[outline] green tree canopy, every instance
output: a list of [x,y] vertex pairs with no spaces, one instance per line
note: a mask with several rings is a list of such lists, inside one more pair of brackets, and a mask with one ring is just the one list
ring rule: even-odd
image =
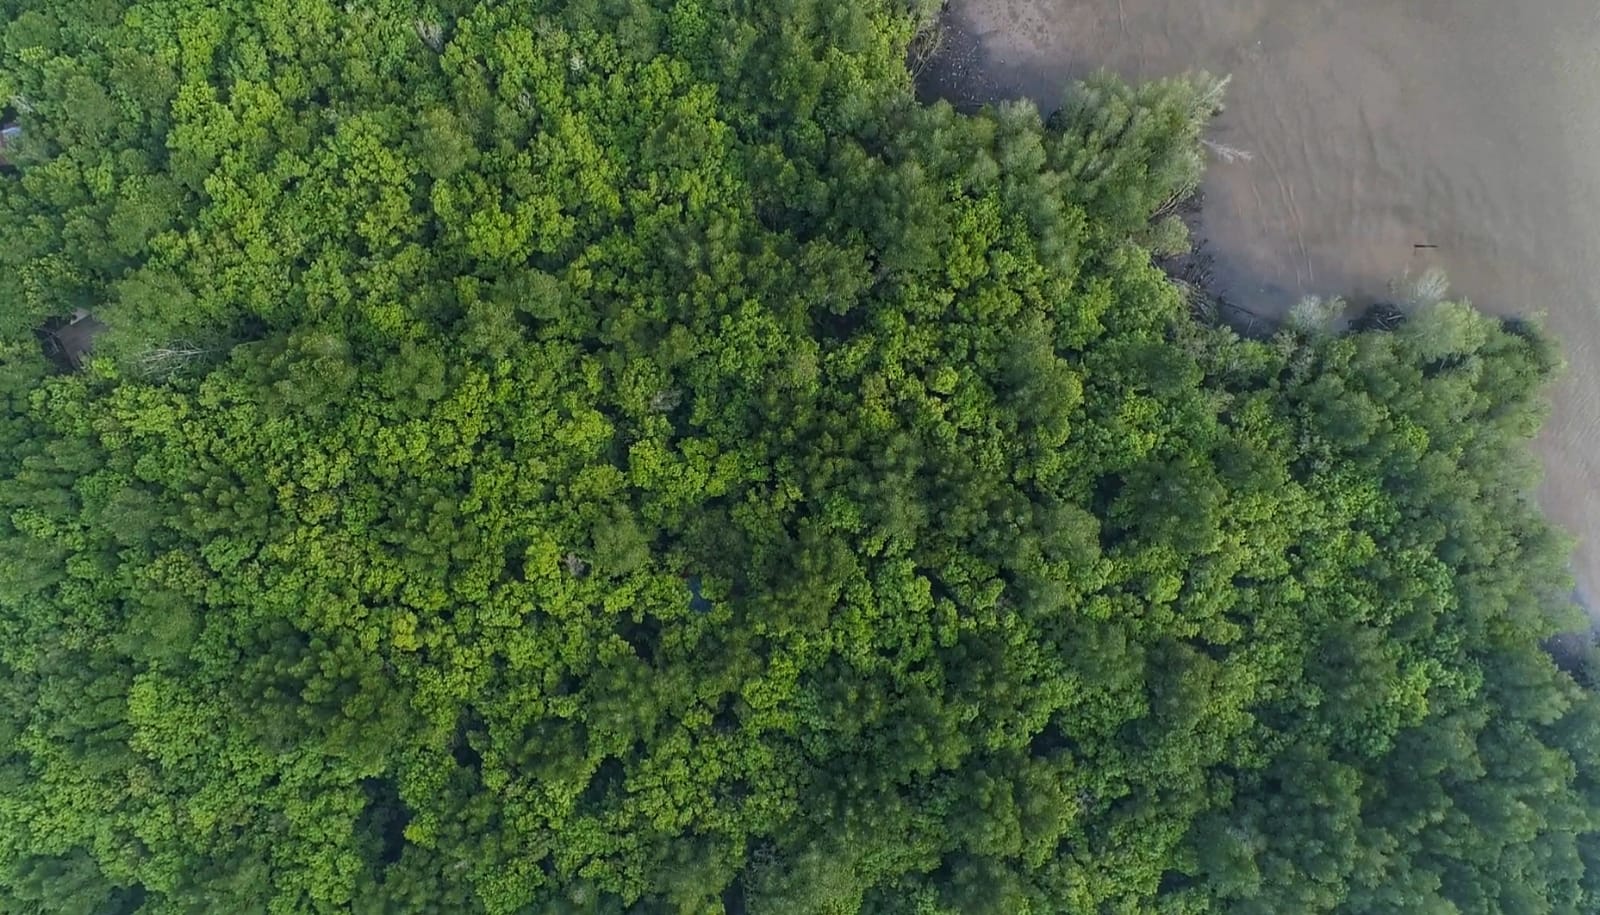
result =
[[[1555,667],[1537,645],[1571,621],[1563,539],[1538,516],[1527,449],[1557,357],[1537,328],[1494,322],[1450,300],[1419,307],[1396,330],[1249,339],[1196,323],[1152,257],[1151,219],[1195,186],[1219,85],[1205,77],[1130,88],[1104,76],[1074,88],[1048,124],[1026,103],[966,114],[913,100],[905,51],[929,4],[884,0],[565,0],[338,3],[331,0],[1,0],[0,82],[26,131],[0,189],[0,909],[19,912],[916,913],[1582,913],[1600,909],[1600,698]],[[51,362],[38,341],[79,308],[105,324],[81,372]]]

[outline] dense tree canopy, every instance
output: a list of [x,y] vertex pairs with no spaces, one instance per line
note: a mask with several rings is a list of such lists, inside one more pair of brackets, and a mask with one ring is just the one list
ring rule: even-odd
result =
[[[0,92],[24,129],[0,186],[0,901],[5,912],[972,913],[1576,913],[1600,910],[1600,699],[1543,655],[1538,643],[1570,620],[1562,540],[1536,513],[1527,447],[1556,358],[1538,328],[1492,321],[1452,301],[1416,305],[1394,329],[1338,334],[1304,323],[1261,341],[1195,322],[1151,254],[1173,245],[1174,225],[1151,220],[1197,181],[1199,132],[1218,102],[1209,80],[1078,86],[1048,123],[1024,103],[968,114],[915,102],[903,59],[924,4],[870,0],[381,0],[1,0]],[[39,336],[81,308],[106,325],[82,371],[47,357]]]

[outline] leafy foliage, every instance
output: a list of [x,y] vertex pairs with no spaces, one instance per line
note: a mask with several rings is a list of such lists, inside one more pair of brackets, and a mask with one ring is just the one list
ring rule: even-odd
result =
[[[1536,648],[1568,620],[1561,540],[1534,511],[1526,449],[1556,357],[1537,330],[1493,323],[1455,302],[1429,303],[1393,332],[1284,334],[1259,342],[1193,324],[1147,249],[1151,219],[1199,178],[1199,130],[1218,102],[1213,81],[1082,85],[1048,127],[1027,104],[967,115],[913,102],[903,60],[915,26],[903,1],[769,0],[375,3],[148,0],[133,4],[10,1],[1,73],[28,136],[0,190],[0,543],[0,901],[17,912],[1376,912],[1585,912],[1600,907],[1599,704]],[[107,324],[84,372],[57,372],[38,349],[34,330],[80,307]]]

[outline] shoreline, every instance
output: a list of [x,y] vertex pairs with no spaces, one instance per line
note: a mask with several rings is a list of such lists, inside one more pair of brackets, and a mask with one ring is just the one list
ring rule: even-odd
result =
[[[1225,109],[1209,133],[1218,143],[1250,152],[1250,161],[1212,161],[1204,183],[1205,211],[1196,235],[1213,255],[1214,289],[1261,318],[1283,318],[1304,295],[1341,296],[1350,303],[1349,317],[1388,297],[1391,282],[1441,268],[1452,279],[1453,295],[1499,317],[1539,317],[1569,366],[1551,385],[1547,419],[1533,446],[1543,471],[1538,498],[1549,520],[1576,536],[1572,575],[1587,595],[1600,593],[1600,378],[1600,184],[1591,150],[1600,145],[1600,112],[1592,88],[1600,83],[1600,24],[1586,0],[1546,0],[1533,9],[1512,9],[1491,0],[1422,0],[1399,7],[1382,0],[1281,0],[1276,4],[1126,0],[1112,7],[1073,0],[951,0],[943,26],[965,69],[924,75],[922,88],[967,105],[1028,96],[1048,113],[1067,83],[1104,68],[1137,82],[1198,69],[1235,76]],[[1518,49],[1544,48],[1535,59]]]
[[[1115,62],[1109,51],[1091,66],[1067,53],[1063,60],[1009,59],[1005,51],[988,47],[992,38],[1003,37],[1013,46],[1051,46],[1028,29],[1034,23],[1012,22],[986,31],[964,16],[965,8],[1007,7],[1005,0],[952,0],[940,12],[931,52],[924,47],[911,63],[916,96],[926,104],[940,99],[967,113],[1007,99],[1027,98],[1048,118],[1059,100],[1045,98],[1040,90],[1053,71],[1061,86]],[[1190,307],[1198,319],[1223,323],[1244,336],[1268,336],[1276,330],[1301,296],[1259,267],[1263,263],[1285,258],[1291,253],[1274,253],[1270,248],[1283,248],[1281,240],[1269,246],[1251,239],[1246,259],[1220,247],[1238,247],[1239,239],[1229,237],[1229,246],[1217,245],[1207,227],[1207,187],[1201,187],[1179,207],[1179,214],[1190,231],[1190,252],[1156,261],[1174,281],[1194,291]],[[1584,381],[1570,368],[1550,387],[1551,417],[1530,446],[1544,471],[1539,498],[1550,522],[1577,538],[1572,558],[1573,599],[1591,620],[1591,642],[1600,634],[1600,612],[1583,596],[1600,583],[1600,543],[1586,550],[1584,540],[1600,540],[1600,535],[1584,539],[1589,515],[1572,499],[1574,479],[1584,479],[1582,463],[1571,461],[1574,444],[1560,426],[1571,424],[1574,402],[1600,401],[1600,392],[1573,391]],[[1348,301],[1344,317],[1353,326],[1374,306],[1390,301],[1382,282],[1370,277],[1331,291]],[[1350,265],[1340,272],[1348,278],[1372,271],[1373,254],[1369,239],[1347,252]],[[1226,181],[1230,197],[1238,197],[1239,170],[1214,161],[1208,165],[1206,185]],[[1439,244],[1431,239],[1407,244],[1407,257],[1426,263],[1439,257]],[[1483,281],[1483,274],[1499,266],[1475,264],[1456,295],[1496,283]],[[1552,321],[1549,330],[1573,363],[1576,359],[1570,333]],[[1516,286],[1528,269],[1521,263],[1504,266],[1508,279],[1498,285]],[[1305,255],[1306,237],[1297,227],[1288,245]],[[1137,74],[1122,74],[1135,80],[1149,77],[1142,52]],[[1483,310],[1506,320],[1519,316],[1502,307]],[[1041,24],[1045,30],[1069,30],[1075,21]],[[1171,72],[1204,68],[1205,60],[1193,60]],[[1390,276],[1397,280],[1414,270],[1410,264]],[[1281,186],[1285,179],[1269,161],[1270,172]],[[1226,221],[1237,223],[1238,213],[1228,213]],[[1296,265],[1296,281],[1305,284]]]

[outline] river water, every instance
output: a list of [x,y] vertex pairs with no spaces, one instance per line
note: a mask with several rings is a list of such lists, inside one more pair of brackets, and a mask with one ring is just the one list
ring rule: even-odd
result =
[[944,51],[925,72],[924,89],[962,103],[1028,96],[1050,111],[1066,82],[1104,66],[1136,81],[1200,69],[1233,76],[1226,109],[1210,138],[1252,154],[1249,161],[1213,162],[1205,186],[1203,225],[1223,291],[1240,306],[1279,316],[1303,294],[1344,295],[1358,303],[1381,297],[1394,278],[1438,266],[1448,271],[1454,291],[1494,314],[1545,314],[1570,363],[1538,447],[1547,470],[1541,496],[1550,515],[1580,538],[1574,567],[1582,593],[1600,597],[1600,3],[1595,0],[950,0]]

